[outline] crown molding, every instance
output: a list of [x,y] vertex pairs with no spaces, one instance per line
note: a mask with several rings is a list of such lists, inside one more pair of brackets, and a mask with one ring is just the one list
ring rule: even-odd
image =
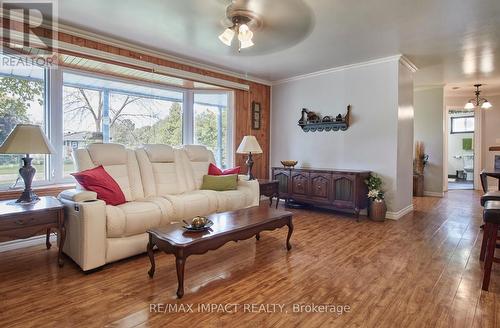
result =
[[404,66],[411,72],[414,73],[418,71],[418,67],[404,55],[400,55],[399,62]]
[[[211,65],[202,63],[172,55],[145,47],[141,47],[129,42],[124,41],[102,35],[69,25],[57,22],[54,27],[55,31],[78,37],[120,48],[146,55],[173,62],[183,65],[191,66],[232,77],[270,86],[273,82],[249,75],[236,72]],[[5,17],[3,11],[0,11],[0,16],[22,22],[24,21],[23,17],[14,13],[10,13],[9,17]],[[48,28],[52,28],[52,26],[42,25],[42,27]]]
[[394,62],[398,61],[411,71],[415,73],[417,69],[414,64],[401,54],[397,54],[399,55],[390,56],[371,60],[357,63],[340,66],[326,69],[310,73],[300,75],[275,81],[272,84],[273,86],[285,83],[308,78],[315,77],[331,73],[352,69],[368,66],[384,63],[390,62]]

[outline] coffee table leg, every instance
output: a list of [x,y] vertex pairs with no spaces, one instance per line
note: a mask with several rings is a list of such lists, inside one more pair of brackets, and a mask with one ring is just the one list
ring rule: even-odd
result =
[[293,232],[293,226],[292,219],[290,216],[288,223],[287,222],[288,230],[287,238],[286,242],[287,250],[290,250],[292,248],[290,243],[290,239]]
[[177,296],[178,298],[182,298],[184,294],[184,272],[185,258],[180,257],[176,257],[176,266],[178,281],[178,285]]
[[154,276],[155,270],[155,263],[153,250],[153,246],[151,234],[149,237],[149,241],[147,245],[147,252],[150,260],[151,266],[150,270],[148,272],[149,277],[151,278]]

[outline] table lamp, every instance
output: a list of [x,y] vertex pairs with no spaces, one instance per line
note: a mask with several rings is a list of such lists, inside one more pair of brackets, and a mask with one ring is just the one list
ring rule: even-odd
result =
[[16,203],[31,203],[40,199],[31,188],[33,178],[37,170],[31,165],[32,159],[29,154],[52,154],[56,152],[39,125],[25,124],[18,124],[5,140],[0,147],[0,154],[26,154],[26,156],[22,158],[24,164],[19,170],[19,175],[24,179],[25,188],[23,192]]
[[248,180],[254,180],[255,178],[252,173],[252,169],[254,161],[253,162],[252,154],[261,154],[262,150],[255,136],[244,136],[244,137],[236,152],[239,154],[248,154],[248,158],[246,162],[248,169]]

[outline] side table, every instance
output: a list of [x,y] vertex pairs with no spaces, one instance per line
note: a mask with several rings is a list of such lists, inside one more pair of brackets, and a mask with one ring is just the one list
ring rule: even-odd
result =
[[49,239],[51,230],[56,230],[58,235],[58,262],[59,266],[63,266],[62,251],[66,235],[64,217],[64,208],[62,203],[55,197],[40,197],[40,200],[31,204],[23,204],[15,203],[15,200],[0,201],[0,242],[11,240],[28,238],[36,235],[41,232],[46,232],[46,247],[50,250],[51,244]]
[[279,195],[279,181],[277,180],[270,180],[258,179],[260,192],[260,195],[263,195],[269,197],[270,203],[269,207],[270,206],[272,206],[273,198],[274,197],[276,197],[276,208],[278,208],[280,198]]

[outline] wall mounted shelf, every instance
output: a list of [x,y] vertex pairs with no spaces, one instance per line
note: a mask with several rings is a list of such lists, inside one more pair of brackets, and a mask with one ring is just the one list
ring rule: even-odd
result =
[[349,121],[350,115],[351,105],[348,105],[346,114],[343,116],[340,114],[333,118],[329,116],[326,116],[322,118],[317,114],[315,112],[309,111],[305,108],[302,109],[302,114],[301,118],[297,124],[302,128],[304,132],[339,131],[346,131],[349,127]]

